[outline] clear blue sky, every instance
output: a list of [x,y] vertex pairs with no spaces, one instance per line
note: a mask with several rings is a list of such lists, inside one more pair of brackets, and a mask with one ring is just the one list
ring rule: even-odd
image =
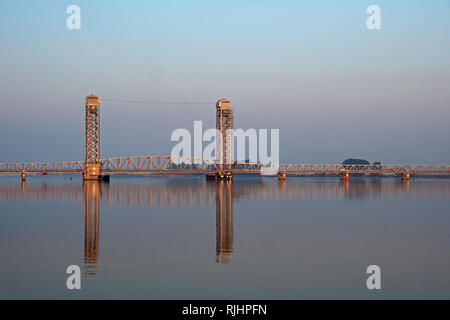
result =
[[[103,98],[212,102],[224,97],[230,98],[235,112],[235,128],[280,128],[281,162],[339,162],[348,157],[361,157],[370,161],[450,163],[450,0],[401,1],[270,1],[266,0],[144,1],[55,1],[1,0],[0,7],[0,161],[58,161],[83,159],[84,129],[84,99],[91,91]],[[174,144],[170,142],[170,133],[177,128],[192,128],[194,120],[204,120],[208,127],[214,126],[215,105],[146,105],[106,102],[101,105],[101,156],[144,155],[168,155]],[[66,28],[66,8],[71,4],[80,5],[82,17],[82,30],[72,32]],[[381,7],[382,30],[370,32],[366,27],[366,9],[371,3]]]

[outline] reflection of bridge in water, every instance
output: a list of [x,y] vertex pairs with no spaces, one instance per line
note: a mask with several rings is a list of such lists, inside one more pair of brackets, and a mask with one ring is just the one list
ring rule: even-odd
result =
[[[256,181],[252,182],[236,182],[232,183],[231,197],[233,201],[243,199],[297,199],[317,197],[326,198],[360,198],[389,196],[409,193],[410,194],[450,195],[450,185],[446,183],[439,183],[439,179],[411,184],[407,181],[394,181],[384,180],[372,181],[363,179],[349,183],[345,181],[320,181],[310,180],[306,181],[301,178],[287,182],[283,181],[275,182]],[[216,193],[215,181],[203,183],[180,183],[179,180],[173,183],[167,180],[161,183],[155,182],[148,184],[129,184],[123,183],[111,185],[104,183],[99,184],[100,199],[106,204],[146,206],[177,205],[189,205],[210,204],[215,201]],[[82,185],[54,184],[45,183],[28,185],[25,181],[20,185],[15,186],[5,185],[0,185],[0,200],[39,200],[54,199],[64,201],[73,200],[79,202],[84,201],[84,190]]]
[[216,261],[220,263],[229,263],[231,254],[233,250],[233,215],[232,182],[228,181],[220,181],[215,184],[216,204]]
[[82,185],[56,185],[44,183],[40,185],[31,185],[27,186],[25,182],[18,186],[0,185],[0,200],[45,200],[76,201],[84,204],[84,219],[85,223],[84,252],[85,270],[86,274],[96,274],[96,269],[99,259],[99,221],[102,205],[149,206],[170,206],[211,204],[215,202],[216,206],[216,261],[220,263],[229,263],[233,247],[233,207],[235,202],[244,199],[266,199],[351,198],[386,197],[404,195],[418,195],[443,196],[450,197],[450,183],[441,183],[437,180],[415,183],[410,185],[409,181],[369,181],[362,179],[353,183],[331,181],[306,181],[298,180],[287,183],[283,180],[277,183],[272,181],[237,182],[227,181],[212,181],[204,183],[171,183],[169,179],[159,184],[117,184],[111,185],[97,181],[84,181]]
[[83,181],[84,197],[84,216],[85,220],[84,245],[84,253],[85,273],[88,275],[93,275],[97,274],[97,266],[99,259],[99,225],[100,203],[100,184],[95,181]]
[[[101,201],[101,184],[97,181],[83,181],[84,194],[85,232],[84,259],[86,270],[86,274],[91,275],[96,274],[97,270],[96,268],[99,258],[99,217]],[[232,191],[232,183],[229,181],[218,181],[215,185],[216,215],[216,261],[219,263],[229,263],[231,254],[233,249],[233,214]]]

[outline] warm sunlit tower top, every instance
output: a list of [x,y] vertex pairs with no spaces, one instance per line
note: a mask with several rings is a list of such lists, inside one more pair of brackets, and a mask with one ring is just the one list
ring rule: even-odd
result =
[[99,97],[94,95],[90,95],[86,97],[86,107],[91,105],[94,106],[98,107],[100,105],[101,101]]
[[231,109],[231,101],[227,99],[222,99],[218,100],[218,101],[216,105],[217,108],[226,109]]

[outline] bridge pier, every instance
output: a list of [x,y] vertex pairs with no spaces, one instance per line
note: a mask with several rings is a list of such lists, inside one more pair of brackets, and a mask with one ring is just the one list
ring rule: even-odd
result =
[[21,175],[21,179],[22,181],[26,181],[26,172],[22,172]]
[[233,180],[233,175],[231,172],[225,173],[227,172],[216,172],[215,174],[207,175],[205,176],[207,181],[208,180],[225,181],[229,181]]
[[233,180],[233,174],[230,172],[223,172],[221,173],[217,173],[216,176],[216,180]]
[[404,181],[409,181],[410,179],[410,174],[408,173],[402,173],[401,176],[401,180]]
[[344,181],[344,180],[348,181],[349,179],[349,173],[341,173],[341,180]]
[[86,167],[83,173],[83,180],[101,180],[100,167],[102,165],[95,163],[93,164],[86,164]]
[[278,172],[278,180],[281,181],[285,181],[286,179],[286,173],[284,172]]

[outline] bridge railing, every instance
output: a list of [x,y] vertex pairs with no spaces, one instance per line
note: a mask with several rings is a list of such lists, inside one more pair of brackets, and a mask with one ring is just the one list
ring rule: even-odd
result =
[[70,162],[54,162],[32,163],[0,163],[0,172],[82,172],[85,166],[84,161],[74,161]]
[[357,172],[362,173],[366,172],[370,173],[374,173],[378,172],[383,173],[401,173],[405,172],[412,173],[450,173],[450,165],[442,165],[402,164],[279,164],[279,171],[284,172],[321,172],[323,173],[332,172],[336,173],[341,172]]
[[124,157],[101,159],[101,170],[104,172],[163,172],[167,171],[182,172],[193,172],[197,171],[202,172],[214,172],[219,168],[214,159],[206,159],[190,157],[153,156],[136,156],[132,157]]
[[[252,163],[234,162],[231,166],[232,171],[238,173],[262,173],[267,169],[271,172],[275,170],[286,173],[338,173],[340,172],[351,173],[433,173],[450,174],[450,165],[410,164],[281,164],[274,167],[264,164]],[[133,173],[146,172],[186,172],[211,173],[219,171],[222,167],[213,159],[207,159],[191,157],[149,156],[133,156],[129,157],[106,158],[100,160],[102,172],[106,173],[135,172]],[[70,162],[15,163],[0,163],[0,172],[82,172],[85,167],[85,161],[72,161]]]

